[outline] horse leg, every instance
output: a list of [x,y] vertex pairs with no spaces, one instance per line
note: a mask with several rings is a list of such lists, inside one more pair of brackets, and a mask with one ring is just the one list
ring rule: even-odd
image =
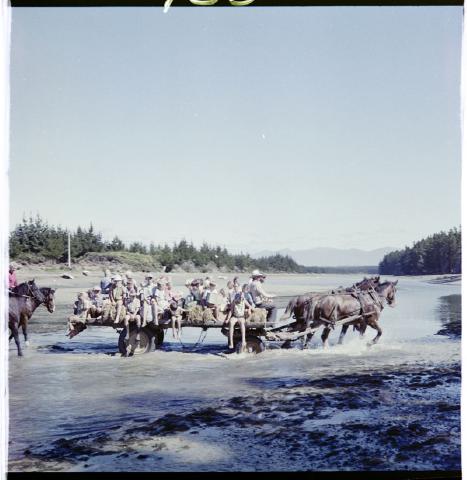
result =
[[360,325],[359,329],[358,327],[359,333],[360,340],[361,339],[363,339],[365,335],[366,327],[367,329],[367,324],[366,322],[362,322]]
[[10,326],[11,331],[17,347],[18,355],[19,356],[23,356],[23,355],[20,344],[18,329],[16,325],[12,326]]
[[331,331],[332,330],[328,327],[325,327],[321,336],[322,342],[323,342],[323,346],[324,348],[328,347],[328,337]]
[[29,346],[29,344],[27,332],[27,319],[24,319],[21,326],[22,326],[22,330],[26,346]]
[[382,334],[382,330],[377,322],[378,321],[375,321],[368,324],[374,329],[377,330],[377,334],[370,344],[371,345],[373,345],[377,343]]
[[344,324],[342,327],[338,342],[338,344],[342,344],[345,336],[349,327],[349,324]]
[[314,333],[308,333],[304,338],[303,349],[307,349],[308,347],[309,341],[310,343],[314,335]]

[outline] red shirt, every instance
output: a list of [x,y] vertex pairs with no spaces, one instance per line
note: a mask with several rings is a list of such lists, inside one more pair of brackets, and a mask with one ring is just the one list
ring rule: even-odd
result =
[[16,276],[16,272],[14,271],[10,273],[9,274],[9,289],[11,289],[17,286],[18,284]]

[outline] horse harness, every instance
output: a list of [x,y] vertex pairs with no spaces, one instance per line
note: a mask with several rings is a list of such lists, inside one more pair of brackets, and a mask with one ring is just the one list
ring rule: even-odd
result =
[[39,304],[43,304],[46,302],[46,298],[42,295],[41,291],[42,299],[38,298],[35,293],[31,289],[30,285],[28,284],[27,283],[28,288],[28,292],[32,295],[28,295],[20,294],[10,289],[8,289],[8,291],[9,295],[18,297],[27,298],[32,298],[39,302]]

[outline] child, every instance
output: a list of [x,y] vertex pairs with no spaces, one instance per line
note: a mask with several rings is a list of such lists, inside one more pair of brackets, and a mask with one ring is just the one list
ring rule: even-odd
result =
[[77,301],[74,302],[74,315],[87,317],[87,314],[90,307],[90,302],[88,296],[86,292],[80,292],[77,297]]
[[116,317],[113,322],[116,324],[120,322],[120,318],[121,310],[123,305],[123,301],[125,294],[125,290],[122,284],[122,278],[119,274],[114,277],[114,282],[110,288],[109,297],[112,305],[116,305]]
[[169,305],[169,313],[171,317],[173,338],[180,339],[181,327],[181,322],[183,313],[185,310],[180,307],[177,302],[173,301]]
[[158,316],[160,311],[164,312],[165,309],[168,309],[169,303],[166,299],[162,280],[158,280],[156,283],[156,286],[153,291],[151,304],[152,308],[153,318],[155,325],[159,325]]
[[103,313],[103,299],[101,295],[101,288],[96,285],[90,292],[89,296],[91,305],[88,310],[86,318],[90,317],[92,318],[96,318],[100,317]]
[[202,306],[210,309],[213,311],[213,315],[216,320],[218,319],[218,305],[214,299],[217,295],[216,282],[210,281],[207,289],[203,292],[202,301]]
[[140,341],[141,315],[140,317],[141,302],[137,297],[137,291],[131,290],[128,296],[125,300],[126,314],[124,321],[124,325],[126,330],[126,340],[128,345],[129,337],[129,330],[130,332],[129,323],[132,322],[136,322],[137,331],[136,342],[138,348]]
[[245,298],[243,292],[240,292],[235,295],[233,302],[232,302],[230,311],[228,313],[225,322],[229,321],[229,348],[234,349],[233,340],[233,334],[235,325],[238,323],[240,327],[241,332],[242,352],[246,347],[246,338],[245,317],[245,313],[246,305]]

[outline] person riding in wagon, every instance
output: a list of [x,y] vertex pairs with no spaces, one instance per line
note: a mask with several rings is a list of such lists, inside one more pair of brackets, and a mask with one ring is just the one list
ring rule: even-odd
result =
[[218,318],[218,312],[219,308],[218,306],[218,302],[214,300],[218,293],[216,286],[217,286],[214,281],[210,281],[208,287],[203,292],[201,305],[205,308],[212,310],[214,318],[217,320]]
[[125,295],[125,288],[122,283],[122,277],[117,274],[114,278],[114,280],[109,292],[109,298],[112,305],[116,307],[116,316],[113,322],[116,324],[120,322],[120,317],[124,299]]
[[89,317],[96,318],[100,317],[103,313],[103,298],[101,294],[101,289],[97,284],[88,293],[90,304],[90,306],[87,312],[86,319]]
[[193,297],[195,302],[199,304],[201,303],[202,291],[202,289],[200,283],[200,279],[194,279],[191,284],[191,293]]
[[73,314],[77,316],[87,316],[88,311],[91,305],[87,293],[83,291],[84,292],[79,292],[77,296],[77,300],[74,303],[74,307]]
[[132,292],[130,291],[138,292],[138,289],[136,281],[134,278],[133,273],[130,271],[126,271],[125,274],[125,280],[124,285],[128,293]]
[[140,314],[141,304],[136,291],[132,289],[127,296],[124,301],[124,305],[126,309],[126,314],[124,320],[124,324],[126,331],[126,340],[129,341],[130,322],[135,322],[137,330],[136,341],[137,346],[140,342],[140,338],[141,318]]
[[180,336],[182,328],[181,323],[183,314],[186,310],[180,307],[176,301],[171,301],[168,311],[168,314],[171,319],[171,322],[173,338],[180,339]]
[[152,305],[153,319],[155,326],[159,324],[158,318],[160,312],[163,314],[165,310],[169,308],[169,303],[166,298],[164,288],[164,283],[162,279],[158,279],[156,282],[156,286],[153,290],[151,307]]
[[233,334],[235,326],[237,323],[239,324],[241,333],[242,351],[246,348],[246,338],[245,315],[247,306],[243,292],[238,292],[235,296],[230,309],[226,317],[225,322],[229,324],[229,348],[234,349],[233,338]]
[[254,270],[251,275],[252,281],[250,285],[250,292],[256,308],[265,308],[267,311],[267,317],[270,322],[275,322],[277,314],[277,308],[271,300],[277,295],[267,293],[264,289],[263,284],[267,276],[263,274],[258,270]]
[[[143,322],[143,326],[147,324],[149,315],[149,311],[152,310],[152,305],[153,299],[152,297],[155,286],[154,279],[155,275],[151,272],[145,276],[145,281],[141,283],[140,291],[140,296],[142,312],[141,313]],[[152,321],[158,320],[153,316]]]
[[100,280],[100,284],[101,292],[104,295],[108,295],[112,284],[112,275],[109,269],[104,270],[104,277]]

